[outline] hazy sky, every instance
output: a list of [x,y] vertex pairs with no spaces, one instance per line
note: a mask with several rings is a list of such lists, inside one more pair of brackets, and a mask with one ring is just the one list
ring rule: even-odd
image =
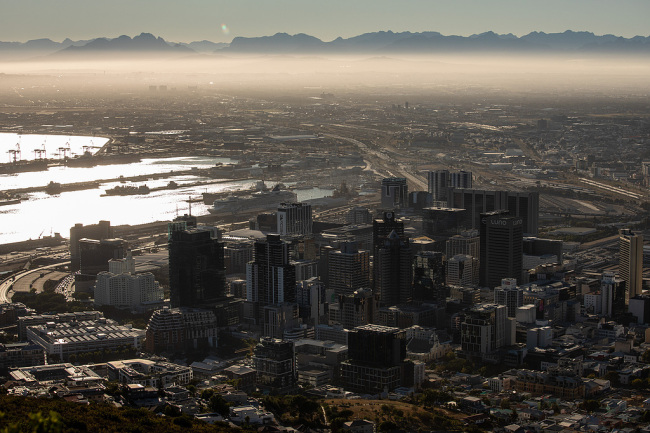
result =
[[447,35],[468,35],[492,30],[498,33],[512,33],[519,36],[533,31],[560,32],[568,29],[592,31],[597,34],[612,34],[628,37],[637,35],[650,36],[650,0],[362,0],[69,0],[0,0],[0,41],[23,41],[39,38],[49,38],[59,41],[67,37],[75,40],[99,37],[116,37],[123,34],[134,36],[142,32],[149,32],[171,41],[184,42],[207,39],[217,42],[230,42],[235,36],[264,36],[280,32],[309,34],[328,41],[340,36],[347,37],[380,30],[405,31],[437,31]]

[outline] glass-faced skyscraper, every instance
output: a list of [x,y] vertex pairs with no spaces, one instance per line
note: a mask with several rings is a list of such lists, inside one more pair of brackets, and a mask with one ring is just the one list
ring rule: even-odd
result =
[[295,267],[290,264],[288,244],[282,241],[279,234],[268,234],[266,240],[254,242],[254,260],[248,263],[246,268],[247,290],[247,301],[253,304],[256,311],[255,315],[258,321],[262,319],[262,307],[287,303],[294,303],[296,299],[296,288]]
[[204,308],[210,304],[224,298],[226,294],[226,287],[224,257],[224,244],[217,239],[212,238],[210,230],[190,229],[170,230],[169,240],[170,297],[172,307],[185,307]]
[[502,278],[513,278],[520,282],[522,270],[523,228],[523,218],[509,215],[508,210],[485,213],[481,215],[480,242],[480,258],[479,285],[492,288],[500,285]]

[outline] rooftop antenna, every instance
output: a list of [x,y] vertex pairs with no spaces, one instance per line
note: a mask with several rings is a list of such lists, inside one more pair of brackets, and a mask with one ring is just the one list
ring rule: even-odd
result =
[[191,202],[192,204],[191,198],[191,194],[189,197],[188,195],[188,200],[189,212],[189,216],[191,216]]

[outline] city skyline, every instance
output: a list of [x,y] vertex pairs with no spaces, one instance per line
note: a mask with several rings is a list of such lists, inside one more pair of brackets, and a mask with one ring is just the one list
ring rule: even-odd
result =
[[279,32],[292,34],[305,33],[326,41],[377,31],[412,32],[436,31],[446,35],[468,36],[489,31],[520,36],[536,31],[550,33],[562,32],[566,30],[583,31],[627,37],[650,35],[646,17],[650,15],[650,3],[639,0],[629,0],[615,3],[602,0],[577,0],[569,3],[552,0],[542,4],[530,1],[498,0],[487,3],[475,0],[463,0],[454,2],[413,0],[406,3],[360,0],[352,4],[338,0],[324,4],[286,0],[267,2],[252,0],[233,2],[194,0],[185,3],[186,7],[180,8],[171,0],[131,2],[120,0],[109,3],[88,3],[77,0],[63,0],[55,3],[30,1],[26,2],[13,2],[2,0],[3,17],[0,28],[0,40],[22,42],[39,38],[84,40],[100,37],[114,38],[124,34],[133,36],[143,32],[149,32],[174,42],[187,42],[205,40],[216,42],[229,42],[235,37],[269,36]]

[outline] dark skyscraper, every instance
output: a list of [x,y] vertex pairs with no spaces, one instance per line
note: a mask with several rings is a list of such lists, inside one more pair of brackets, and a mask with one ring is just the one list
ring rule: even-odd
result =
[[112,229],[109,221],[99,221],[99,224],[91,225],[75,224],[75,226],[70,228],[70,249],[71,270],[76,271],[80,269],[80,259],[79,242],[82,238],[98,240],[109,239],[113,238],[113,229]]
[[374,264],[374,292],[379,295],[381,306],[391,306],[412,301],[412,280],[413,270],[412,265],[413,255],[408,238],[398,235],[396,231],[392,231],[387,238],[380,238],[375,247]]
[[295,267],[289,261],[289,248],[287,242],[282,241],[279,234],[269,234],[266,240],[254,242],[254,260],[248,263],[246,275],[247,283],[247,301],[252,303],[255,307],[256,311],[255,315],[258,321],[262,316],[262,310],[264,306],[277,305],[284,303],[296,303],[296,290]]
[[224,262],[224,244],[213,238],[210,231],[192,228],[185,230],[171,230],[169,236],[170,299],[172,307],[187,307],[204,308],[209,304],[224,298],[226,294],[225,267]]
[[382,180],[381,204],[383,208],[388,209],[407,207],[408,201],[408,190],[406,178],[386,178]]
[[458,208],[468,210],[467,219],[465,222],[467,228],[471,228],[478,229],[481,225],[481,214],[504,209],[509,211],[511,216],[521,218],[523,223],[522,232],[531,235],[536,235],[538,231],[539,207],[539,192],[531,192],[495,191],[454,188],[450,188],[448,192],[447,206],[451,208]]
[[481,286],[493,288],[500,285],[503,278],[514,278],[520,281],[522,269],[523,217],[510,216],[508,210],[502,210],[481,214],[480,239],[480,269],[479,282]]
[[414,255],[413,266],[413,301],[441,301],[444,303],[446,296],[445,280],[446,278],[442,252],[424,251]]
[[380,238],[387,238],[393,230],[396,232],[398,236],[403,237],[404,235],[404,224],[402,220],[398,218],[396,218],[393,212],[385,212],[382,219],[375,219],[373,222],[373,246],[377,246]]

